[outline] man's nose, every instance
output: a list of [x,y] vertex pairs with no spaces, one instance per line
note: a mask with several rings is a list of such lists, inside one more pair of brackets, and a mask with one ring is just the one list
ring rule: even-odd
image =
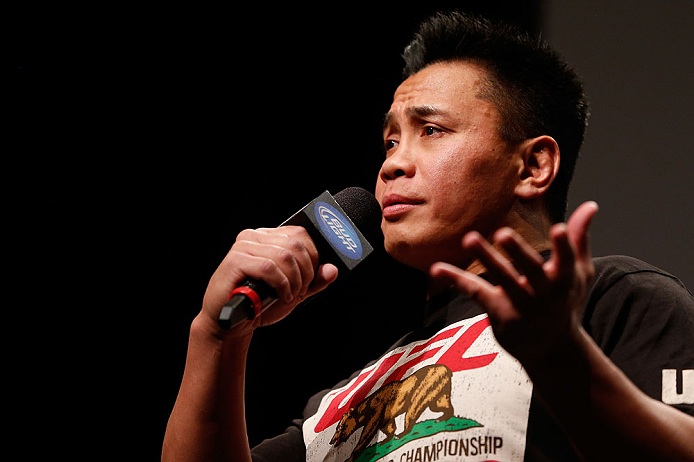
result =
[[395,150],[395,151],[388,156],[381,167],[380,176],[383,181],[387,181],[395,179],[399,177],[410,177],[414,176],[416,169],[414,158],[414,153],[405,145],[401,142]]

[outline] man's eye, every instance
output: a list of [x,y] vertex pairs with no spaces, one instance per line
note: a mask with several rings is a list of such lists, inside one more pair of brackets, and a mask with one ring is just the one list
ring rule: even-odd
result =
[[431,136],[437,133],[441,132],[441,130],[435,127],[431,126],[426,126],[424,130],[426,136]]
[[397,141],[393,140],[386,140],[384,144],[386,151],[387,151],[397,146]]

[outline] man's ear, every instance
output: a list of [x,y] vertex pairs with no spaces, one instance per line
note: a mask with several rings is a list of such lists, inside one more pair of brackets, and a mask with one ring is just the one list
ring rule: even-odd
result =
[[545,135],[523,141],[520,146],[520,152],[523,162],[519,172],[519,181],[515,190],[516,196],[522,199],[529,200],[544,195],[558,174],[560,162],[560,151],[557,142],[550,136]]

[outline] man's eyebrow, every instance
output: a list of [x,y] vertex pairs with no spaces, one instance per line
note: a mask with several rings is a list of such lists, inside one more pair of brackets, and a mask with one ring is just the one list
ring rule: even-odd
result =
[[435,115],[448,115],[448,112],[435,106],[431,105],[423,105],[421,106],[415,106],[411,107],[406,111],[408,116],[413,117],[421,117],[419,118]]
[[386,130],[391,124],[392,121],[394,117],[393,113],[389,112],[385,114],[382,126],[382,130]]
[[[421,118],[428,117],[436,115],[443,116],[447,116],[450,114],[448,112],[442,109],[432,105],[421,105],[419,106],[414,106],[407,108],[406,113],[408,117],[415,118]],[[383,128],[384,130],[389,127],[392,123],[395,116],[393,113],[390,112],[385,115],[383,123]]]

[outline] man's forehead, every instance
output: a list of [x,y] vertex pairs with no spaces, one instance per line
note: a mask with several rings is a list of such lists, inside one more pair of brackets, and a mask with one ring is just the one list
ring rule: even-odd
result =
[[393,102],[389,111],[384,118],[384,128],[394,123],[401,117],[422,117],[436,115],[448,115],[460,112],[463,106],[480,103],[479,97],[484,79],[484,70],[478,66],[467,62],[445,62],[430,65],[402,82],[394,94]]
[[473,90],[479,86],[485,78],[487,73],[481,66],[472,63],[461,61],[453,62],[441,62],[429,65],[403,81],[396,90],[394,96],[394,100],[405,99],[416,95],[422,92],[447,93],[451,91]]

